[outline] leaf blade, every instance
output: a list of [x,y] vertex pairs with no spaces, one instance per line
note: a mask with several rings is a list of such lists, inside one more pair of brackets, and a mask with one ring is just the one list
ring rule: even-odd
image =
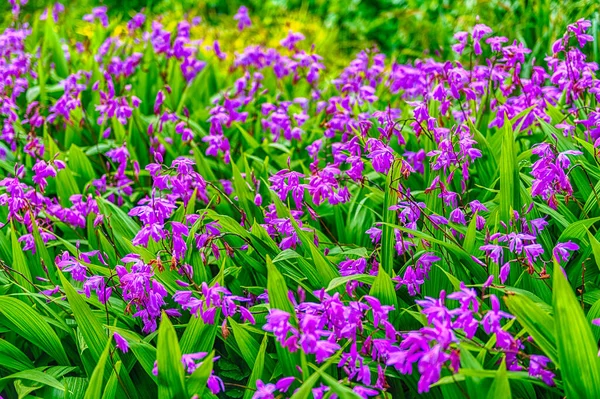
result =
[[[560,364],[567,397],[590,397],[600,397],[600,360],[597,356],[597,346],[593,338],[593,334],[589,325],[571,287],[563,273],[559,264],[555,261],[553,281],[553,304],[555,315],[558,356]],[[587,371],[582,374],[582,370]]]

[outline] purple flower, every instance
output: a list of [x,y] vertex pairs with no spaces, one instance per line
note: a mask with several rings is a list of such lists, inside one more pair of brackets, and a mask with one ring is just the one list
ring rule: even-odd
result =
[[47,182],[47,177],[56,177],[57,173],[54,167],[42,160],[38,160],[32,169],[34,173],[33,180],[35,184],[39,185],[41,191],[43,192],[48,183]]
[[[298,332],[290,323],[291,314],[277,309],[271,309],[266,318],[267,322],[262,329],[272,332],[279,343],[283,346],[288,348],[288,350],[293,351],[297,350],[297,343],[296,343]],[[291,337],[287,336],[291,333]]]
[[418,366],[418,370],[421,374],[418,384],[418,392],[421,393],[428,392],[430,385],[436,382],[440,379],[442,364],[448,360],[448,355],[442,351],[441,345],[435,345],[432,349],[423,355],[419,361]]
[[96,291],[99,300],[101,304],[106,304],[110,297],[112,293],[112,287],[107,287],[104,280],[104,277],[100,276],[93,276],[88,278],[83,284],[83,290],[85,295],[89,298],[92,290]]
[[452,293],[447,296],[450,299],[458,300],[461,305],[461,309],[466,310],[472,309],[473,312],[478,312],[479,308],[478,296],[474,289],[470,288],[467,288],[462,281],[460,284],[460,291]]
[[482,52],[480,41],[485,35],[492,33],[492,29],[487,26],[483,24],[478,24],[474,26],[472,34],[474,49],[474,53],[479,56]]
[[499,264],[502,262],[503,252],[503,247],[498,245],[491,244],[487,244],[487,245],[480,246],[480,250],[486,251],[486,255],[490,257],[494,263]]
[[103,27],[107,28],[109,24],[108,20],[107,11],[107,7],[105,6],[100,6],[102,7],[97,7],[92,9],[92,13],[84,15],[83,20],[87,21],[88,22],[94,22],[96,19],[100,21]]
[[366,148],[368,152],[367,157],[372,160],[373,169],[378,172],[385,174],[387,174],[392,165],[394,161],[394,153],[392,149],[384,144],[380,141],[371,137],[367,142]]
[[127,24],[127,29],[131,32],[141,27],[144,23],[146,19],[145,15],[141,13],[137,13]]
[[289,388],[294,381],[295,381],[295,377],[284,377],[279,380],[275,385],[277,389],[278,390],[285,393]]
[[376,227],[372,227],[366,231],[366,235],[367,233],[374,245],[380,242],[382,234],[382,230]]
[[356,260],[351,259],[347,259],[339,264],[340,273],[342,276],[346,276],[365,273],[366,269],[367,263],[366,259],[361,258]]
[[544,356],[540,355],[530,355],[530,362],[528,370],[530,377],[538,377],[542,379],[546,384],[550,386],[554,386],[554,373],[547,369],[547,365],[550,361],[550,359]]
[[213,395],[215,395],[221,392],[225,391],[224,383],[223,383],[222,379],[215,375],[213,370],[210,375],[207,382],[207,386]]
[[154,274],[152,267],[141,261],[139,255],[130,254],[121,260],[126,263],[133,263],[130,272],[125,266],[117,265],[115,268],[119,277],[123,299],[129,302],[138,309],[132,316],[141,318],[144,324],[143,331],[147,333],[157,330],[157,320],[161,315],[162,309],[166,302],[167,292],[164,286],[159,282],[153,278]]
[[539,244],[532,244],[530,245],[526,245],[524,248],[526,256],[530,263],[533,264],[537,258],[538,257],[544,252],[543,247]]
[[494,36],[487,39],[486,38],[486,43],[490,45],[491,50],[494,52],[501,52],[503,43],[509,42],[507,41],[509,40],[505,37],[499,36]]
[[579,250],[579,246],[569,240],[568,242],[564,243],[559,243],[554,247],[553,252],[554,257],[556,258],[558,262],[568,261],[570,256],[571,255],[569,251],[573,252]]
[[238,21],[238,30],[242,31],[246,28],[251,26],[251,22],[248,11],[247,7],[243,6],[240,6],[237,12],[234,16],[234,20]]
[[115,340],[117,346],[123,353],[127,353],[129,349],[129,345],[127,341],[119,334],[116,331],[113,336]]
[[161,90],[160,89],[157,93],[154,104],[154,113],[158,115],[160,112],[161,107],[163,104],[166,98],[164,92]]
[[485,332],[488,334],[495,333],[499,333],[502,329],[500,324],[500,320],[507,318],[511,319],[515,317],[501,310],[500,309],[500,303],[498,299],[495,295],[490,295],[490,300],[492,304],[492,308],[485,314],[482,320],[482,324]]
[[540,196],[545,200],[547,200],[550,207],[556,210],[558,203],[556,194],[563,194],[566,196],[573,196],[573,190],[569,179],[565,171],[570,167],[570,161],[565,155],[580,155],[581,152],[571,150],[556,154],[548,143],[543,143],[536,146],[532,149],[532,153],[541,157],[532,166],[532,174],[535,178],[532,184],[531,190],[532,196]]
[[55,288],[40,291],[40,294],[47,296],[51,296],[54,295],[60,291],[60,286],[56,285],[58,286],[53,287]]
[[64,272],[71,273],[72,278],[77,281],[85,281],[87,272],[87,267],[82,264],[80,260],[72,256],[68,252],[64,251],[60,257],[56,257],[55,261],[57,266]]
[[508,278],[510,271],[510,262],[506,262],[501,268],[500,270],[499,277],[501,283],[504,284],[505,282]]
[[289,31],[288,35],[283,39],[280,42],[281,46],[282,46],[290,50],[293,50],[297,43],[305,39],[304,35],[300,33]]
[[460,55],[462,55],[463,52],[466,46],[469,35],[468,32],[460,31],[462,32],[458,32],[454,35],[454,39],[458,41],[460,43],[452,45],[452,47],[453,51],[454,51]]
[[466,221],[464,212],[459,208],[456,208],[450,213],[449,218],[450,221],[456,223],[464,225],[466,225]]
[[366,399],[373,396],[379,395],[380,392],[377,390],[358,385],[353,388],[353,391],[361,397]]
[[544,230],[544,229],[548,224],[548,222],[544,219],[546,218],[538,218],[530,221],[531,226],[533,233],[537,235],[540,232]]
[[227,57],[226,53],[222,52],[220,46],[220,42],[219,44],[218,40],[215,40],[213,44],[213,49],[215,53],[216,56],[221,60],[223,60],[227,58]]
[[206,352],[199,352],[197,353],[183,354],[181,360],[182,363],[188,374],[192,374],[202,363],[196,363],[196,361],[205,358],[207,354]]
[[274,394],[277,389],[274,384],[264,384],[260,379],[256,381],[256,391],[252,397],[252,399],[276,399]]
[[574,34],[580,46],[580,47],[584,47],[586,42],[591,42],[594,40],[593,36],[585,33],[591,26],[591,22],[582,18],[575,23],[568,26],[566,29]]
[[314,353],[316,358],[317,363],[321,363],[331,357],[334,353],[340,349],[340,345],[334,342],[326,340],[320,340],[316,342],[316,346],[309,351],[305,351],[308,353]]
[[[52,10],[52,15],[54,22],[58,22],[59,18],[59,15],[65,11],[65,8],[63,4],[59,2],[57,2],[53,5]],[[43,13],[40,16],[40,20],[46,20],[47,18],[48,13],[48,9],[45,9]],[[23,0],[23,4],[27,3]]]

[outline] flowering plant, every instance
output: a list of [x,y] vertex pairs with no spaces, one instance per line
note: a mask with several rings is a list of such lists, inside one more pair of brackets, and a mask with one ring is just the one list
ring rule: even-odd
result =
[[202,20],[190,14],[175,22],[140,11],[121,26],[112,22],[106,6],[94,8],[77,23],[94,30],[94,37],[67,36],[60,23],[67,11],[59,3],[38,15],[35,24],[19,20],[21,2],[14,0],[14,22],[0,34],[0,167],[0,356],[0,392],[5,398],[39,396],[202,398],[390,398],[421,395],[436,397],[600,397],[600,361],[597,356],[600,246],[598,195],[600,126],[598,65],[588,59],[584,49],[594,41],[589,20],[577,20],[550,46],[546,59],[532,60],[527,46],[481,23],[455,35],[452,61],[428,57],[401,64],[372,47],[359,53],[342,70],[330,69],[309,34],[287,29],[273,46],[251,41],[257,20],[245,5],[232,18],[236,33],[248,43],[241,53],[201,36]]

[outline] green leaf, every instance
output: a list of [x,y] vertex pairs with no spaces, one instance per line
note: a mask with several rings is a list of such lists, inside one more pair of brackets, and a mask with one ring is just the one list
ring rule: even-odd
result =
[[[265,334],[261,344],[252,369],[252,372],[248,380],[247,385],[250,388],[256,388],[256,381],[263,378],[264,369],[265,363],[265,355],[267,347],[268,340],[268,336]],[[244,399],[251,399],[254,393],[255,392],[248,389],[244,394]]]
[[[218,327],[218,323],[210,324],[206,324],[201,320],[203,318],[192,316],[182,336],[180,344],[182,353],[203,352],[209,352],[213,347]],[[215,317],[217,320],[220,315],[220,309],[217,309]]]
[[280,261],[289,260],[297,258],[303,258],[300,254],[295,251],[290,249],[287,249],[277,254],[275,258],[272,259],[273,263],[276,263]]
[[23,352],[11,343],[3,339],[0,339],[0,357],[2,360],[2,366],[10,370],[19,371],[23,371],[27,369],[31,369],[35,367],[33,363]]
[[389,305],[393,306],[395,310],[391,313],[397,315],[399,310],[398,304],[398,300],[395,289],[394,284],[391,278],[383,268],[380,264],[378,274],[370,290],[369,294],[374,297],[380,300],[382,305]]
[[[38,96],[41,96],[42,89],[45,89],[45,93],[64,93],[64,87],[61,83],[45,87],[45,84],[42,83],[38,86],[34,86],[29,88],[26,93],[26,99],[28,104],[36,100]],[[41,81],[40,77],[38,80]]]
[[508,376],[507,375],[505,359],[503,359],[499,369],[497,370],[496,375],[488,392],[487,398],[490,399],[502,398],[503,399],[511,399],[512,397]]
[[232,329],[234,338],[237,344],[244,359],[250,368],[254,366],[259,349],[259,345],[257,341],[241,326],[230,317],[228,319],[228,323]]
[[70,198],[73,195],[80,193],[77,183],[70,168],[66,167],[58,172],[56,178],[56,186],[57,196],[62,206],[68,208],[72,206]]
[[69,156],[68,165],[71,171],[75,171],[78,175],[80,183],[88,183],[96,177],[92,164],[86,154],[77,146],[73,144],[69,150]]
[[11,233],[12,251],[13,261],[12,268],[18,273],[11,273],[11,274],[19,285],[33,292],[34,288],[31,284],[32,278],[31,273],[26,261],[25,256],[17,237],[15,228],[11,220]]
[[[269,301],[271,309],[279,309],[291,314],[290,323],[297,325],[296,314],[294,308],[287,295],[288,289],[284,278],[268,256],[266,259],[268,273],[267,286],[267,290],[269,294]],[[276,346],[278,358],[282,365],[284,371],[287,376],[295,376],[299,377],[299,373],[296,367],[300,362],[298,353],[291,353],[277,342]]]
[[371,286],[374,282],[376,277],[371,275],[361,274],[353,275],[348,276],[338,277],[332,280],[327,287],[325,291],[332,291],[340,286],[345,284],[350,281],[357,281],[365,283]]
[[[590,324],[591,324],[594,319],[600,318],[600,300],[597,300],[588,311],[586,317],[586,318]],[[592,331],[594,336],[594,340],[597,341],[600,339],[600,326],[594,325],[592,325]]]
[[119,377],[121,370],[122,363],[120,360],[115,362],[114,368],[104,390],[104,395],[103,393],[102,399],[113,399],[117,397],[117,393],[119,386]]
[[[310,255],[312,259],[312,263],[317,273],[317,277],[319,282],[319,287],[327,286],[333,279],[339,277],[339,271],[323,254],[315,245],[312,239],[309,235],[309,233],[301,229],[295,219],[291,217],[292,224],[300,240],[305,251],[308,249],[310,251]],[[307,277],[312,272],[306,271]],[[318,282],[313,281],[313,285]]]
[[291,397],[291,399],[308,399],[312,392],[313,387],[324,372],[333,364],[338,360],[343,350],[342,349],[332,356],[315,372],[310,375],[310,377],[306,378],[303,383],[300,387]]
[[106,346],[91,376],[85,395],[84,399],[95,399],[101,397],[103,386],[104,388],[104,382],[103,380],[106,361],[108,357],[110,349],[110,340]]
[[600,242],[588,231],[587,231],[590,244],[598,269],[600,269]]
[[8,380],[22,379],[31,381],[55,388],[61,391],[65,392],[65,386],[62,384],[54,377],[37,369],[28,370],[15,373],[0,379],[0,387]]
[[[238,201],[241,207],[244,211],[249,221],[250,225],[252,225],[254,221],[254,212],[253,210],[254,206],[250,190],[245,180],[242,176],[238,168],[234,162],[232,162],[233,180],[233,184],[235,192],[238,198]],[[245,171],[248,173],[250,171]]]
[[559,362],[565,388],[566,396],[570,398],[600,398],[600,360],[597,355],[598,349],[589,324],[579,303],[559,264],[555,260],[553,278],[553,302],[557,344]]
[[517,162],[517,148],[515,144],[514,134],[511,123],[505,115],[502,137],[502,142],[500,162],[500,190],[499,194],[500,214],[500,219],[507,223],[512,217],[512,210],[516,210],[520,209],[520,189],[519,168]]
[[288,297],[288,289],[284,278],[268,256],[267,256],[266,260],[268,273],[267,288],[269,295],[269,302],[272,309],[280,309],[290,314],[295,321],[295,313],[294,308]]
[[588,218],[571,223],[568,227],[563,230],[556,242],[564,242],[569,239],[573,239],[582,240],[585,242],[585,236],[587,231],[588,233],[588,228],[597,222],[600,221],[600,217],[596,217],[592,218]]
[[170,398],[183,398],[187,399],[185,392],[184,381],[184,370],[181,361],[182,355],[181,351],[175,330],[167,315],[163,311],[161,323],[158,332],[157,355],[158,375],[159,397]]
[[471,216],[472,218],[468,226],[467,232],[463,243],[463,247],[466,252],[473,254],[475,249],[477,229],[476,231],[477,212]]
[[3,295],[0,299],[0,311],[4,316],[3,323],[7,321],[13,331],[42,350],[47,353],[61,365],[69,365],[70,363],[60,340],[54,331],[44,319],[30,306],[19,300]]
[[156,348],[131,331],[119,328],[112,328],[127,340],[134,355],[149,377],[156,381],[156,377],[152,373],[152,372],[156,358]]
[[37,254],[39,254],[40,262],[41,260],[40,266],[45,266],[46,269],[51,276],[54,276],[54,263],[53,259],[50,255],[49,251],[41,236],[37,220],[36,222],[34,217],[30,218],[35,221],[32,224],[32,232],[34,239]]
[[65,398],[71,399],[79,398],[77,399],[84,398],[86,391],[88,386],[89,380],[88,378],[80,377],[73,377],[69,376],[67,377],[63,377],[62,382],[65,384],[67,393],[65,394]]
[[[54,30],[54,21],[52,18],[48,18],[45,23],[44,46],[44,50],[50,50],[57,75],[62,78],[66,78],[69,72],[65,55],[59,40],[58,34]],[[52,10],[48,10],[49,15]]]
[[332,264],[314,244],[315,243],[310,242],[309,244],[312,260],[316,269],[318,273],[321,278],[321,287],[326,286],[334,279],[340,276],[338,269]]
[[66,294],[68,302],[70,306],[78,326],[81,331],[84,340],[95,362],[99,361],[106,346],[109,340],[102,325],[98,320],[80,294],[77,293],[71,284],[64,276],[62,272],[58,269],[62,287]]
[[201,366],[196,369],[187,381],[187,392],[188,396],[198,395],[199,398],[202,398],[205,390],[206,390],[207,382],[212,372],[213,368],[213,364],[214,352],[211,352],[202,362]]
[[[457,245],[452,242],[440,240],[435,238],[430,235],[417,230],[413,230],[399,225],[394,225],[395,228],[407,233],[411,234],[417,238],[425,239],[432,244],[436,244],[446,249],[459,260],[462,265],[472,274],[474,280],[484,282],[488,276],[482,267],[472,259],[472,255],[466,252],[462,247]],[[381,223],[385,226],[387,223]]]
[[384,224],[382,228],[382,238],[381,265],[388,274],[392,273],[395,254],[395,235],[393,226],[397,221],[397,216],[396,211],[388,210],[392,206],[397,205],[398,201],[398,181],[401,175],[401,162],[396,159],[387,175],[385,186],[383,206]]
[[[461,346],[460,350],[460,354],[461,368],[466,368],[478,370],[483,370],[482,366],[479,362],[467,348]],[[466,384],[468,392],[472,397],[476,397],[480,393],[484,383],[483,379],[478,377],[465,377]]]
[[109,218],[111,227],[122,234],[126,239],[131,239],[136,235],[140,228],[134,220],[130,217],[124,211],[114,204],[98,196],[97,200],[100,211],[105,217]]
[[505,296],[504,300],[510,311],[533,338],[537,344],[552,361],[555,365],[559,365],[559,360],[556,348],[555,323],[552,316],[545,312],[540,306],[524,295],[515,294]]
[[452,274],[447,271],[441,266],[438,263],[437,268],[445,274],[452,286],[455,291],[459,291],[460,289],[460,285],[461,283],[459,279],[458,279]]
[[341,384],[334,378],[327,373],[319,369],[317,372],[325,382],[326,385],[330,387],[331,390],[337,394],[338,398],[343,399],[358,399],[363,398],[348,387]]

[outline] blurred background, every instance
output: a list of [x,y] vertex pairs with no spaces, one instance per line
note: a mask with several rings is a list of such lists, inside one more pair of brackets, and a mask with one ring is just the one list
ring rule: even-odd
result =
[[[467,0],[463,1],[441,0],[232,0],[175,1],[167,0],[136,0],[74,1],[62,0],[70,18],[90,12],[93,7],[103,5],[108,7],[111,20],[125,22],[138,11],[144,10],[174,21],[186,14],[203,18],[204,37],[214,36],[230,46],[243,48],[249,42],[246,36],[240,37],[232,17],[241,5],[248,6],[253,23],[252,42],[267,44],[272,39],[275,44],[289,29],[303,32],[317,47],[317,52],[334,62],[343,63],[361,49],[376,46],[382,51],[402,61],[425,56],[447,59],[454,58],[450,47],[454,42],[452,36],[456,31],[469,30],[478,21],[492,27],[496,34],[519,40],[532,50],[535,58],[542,61],[555,39],[563,33],[567,24],[583,17],[594,22],[590,34],[597,38],[600,19],[600,2],[592,0],[568,1],[542,0]],[[51,2],[40,0],[30,0],[23,8],[20,20],[35,19]],[[9,1],[2,1],[1,14],[8,24],[11,18]],[[589,50],[591,58],[600,62],[597,41],[595,47]]]

